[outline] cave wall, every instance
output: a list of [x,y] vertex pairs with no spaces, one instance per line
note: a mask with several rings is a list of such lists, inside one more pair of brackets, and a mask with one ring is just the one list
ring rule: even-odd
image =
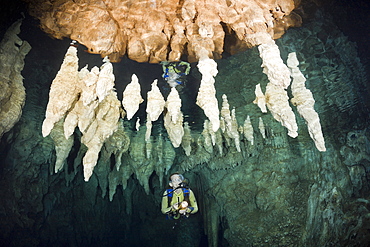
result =
[[[315,17],[307,20],[303,28],[291,29],[277,42],[285,62],[289,52],[296,51],[301,62],[300,68],[307,79],[306,85],[312,92],[316,101],[315,108],[320,116],[327,147],[327,152],[319,152],[310,137],[303,119],[296,112],[299,134],[295,139],[287,136],[286,131],[269,113],[263,114],[254,103],[254,86],[260,82],[263,90],[268,81],[261,68],[257,48],[217,61],[219,71],[216,81],[217,98],[227,93],[230,106],[235,108],[238,124],[242,125],[246,116],[250,114],[254,130],[254,145],[241,137],[242,152],[238,152],[234,144],[225,142],[222,156],[217,148],[205,149],[203,145],[194,146],[194,155],[187,157],[181,149],[166,148],[175,154],[171,171],[183,171],[199,200],[200,212],[185,221],[181,221],[176,225],[161,215],[159,205],[167,179],[161,180],[155,172],[148,179],[149,193],[145,192],[136,175],[130,176],[124,190],[120,184],[110,202],[107,184],[102,184],[97,175],[92,176],[89,182],[84,182],[81,162],[84,146],[74,146],[62,172],[53,175],[55,159],[54,144],[50,138],[42,138],[41,125],[44,118],[50,84],[59,68],[69,41],[52,40],[37,30],[37,23],[27,18],[22,27],[20,36],[30,42],[33,48],[27,56],[22,74],[27,95],[22,117],[15,127],[2,137],[0,147],[1,162],[0,175],[1,216],[0,225],[0,242],[5,246],[162,246],[173,245],[179,242],[186,246],[195,246],[199,243],[217,246],[365,246],[368,242],[369,188],[368,184],[370,164],[369,133],[367,129],[368,110],[363,103],[367,81],[365,72],[356,52],[356,48],[322,12],[317,12]],[[156,68],[127,61],[115,65],[115,71],[141,66],[141,71],[152,71]],[[101,64],[100,57],[87,57],[81,50],[81,66],[93,63]],[[128,133],[140,145],[140,140],[132,122],[127,122]],[[189,86],[196,88],[200,78],[199,72],[194,68],[191,75],[193,85]],[[136,162],[129,150],[123,157],[123,166]],[[266,128],[265,139],[258,129],[259,116],[263,119]],[[193,120],[195,130],[203,124],[201,111]],[[112,166],[114,159],[100,159],[98,166]],[[153,78],[142,74],[142,83],[149,85]],[[121,76],[123,84],[128,82],[130,73]],[[194,104],[188,111],[197,112]],[[31,39],[31,33],[39,37]]]

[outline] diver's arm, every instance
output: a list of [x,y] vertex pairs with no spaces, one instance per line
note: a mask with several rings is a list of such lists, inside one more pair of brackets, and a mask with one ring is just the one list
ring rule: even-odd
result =
[[195,214],[198,210],[198,207],[196,199],[194,194],[193,191],[190,190],[189,200],[190,206],[187,208],[191,211],[187,213]]
[[189,63],[186,63],[187,68],[185,72],[186,75],[188,75],[190,71],[191,67]]
[[172,206],[168,207],[168,198],[167,193],[169,192],[165,191],[162,198],[161,209],[162,213],[165,214],[170,213],[172,210]]

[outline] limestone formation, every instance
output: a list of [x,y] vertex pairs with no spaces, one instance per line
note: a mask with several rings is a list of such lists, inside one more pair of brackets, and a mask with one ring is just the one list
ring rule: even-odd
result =
[[[229,138],[234,139],[235,145],[239,153],[241,151],[240,146],[240,138],[238,130],[238,126],[235,115],[235,109],[233,109],[230,113],[227,97],[225,94],[222,96],[223,100],[221,112],[221,116],[225,123],[225,133]],[[215,141],[212,142],[215,143]]]
[[291,71],[291,75],[293,79],[291,88],[293,97],[291,100],[292,104],[296,106],[299,113],[305,120],[307,125],[310,136],[314,141],[316,146],[319,151],[326,151],[324,137],[321,128],[320,120],[318,115],[314,108],[315,101],[312,94],[310,90],[305,87],[305,83],[306,79],[298,67],[299,63],[295,52],[289,53],[288,57],[287,64]]
[[269,82],[266,87],[265,97],[267,106],[274,118],[278,121],[285,127],[288,129],[288,135],[294,138],[298,136],[297,132],[298,128],[295,117],[294,113],[291,108],[289,104],[289,98],[287,94],[286,88],[290,85],[290,72],[287,66],[283,62],[280,56],[280,52],[277,46],[273,40],[269,40],[268,43],[258,46],[259,51],[263,62],[262,67],[264,68],[263,71],[267,76],[269,80]]
[[[287,135],[285,127],[252,103],[255,98],[255,87],[259,82],[274,115],[284,113],[285,104],[295,104],[305,110],[302,116],[313,110],[313,100],[305,88],[301,74],[295,74],[297,63],[291,66],[293,82],[286,90],[283,84],[268,83],[268,76],[262,75],[257,48],[217,61],[216,98],[221,101],[223,94],[227,95],[227,104],[220,101],[220,128],[214,133],[211,122],[192,101],[196,94],[181,94],[184,119],[184,132],[179,149],[171,141],[162,124],[162,115],[155,123],[141,103],[140,110],[129,121],[124,116],[121,103],[108,83],[100,103],[96,88],[100,71],[98,67],[90,68],[86,67],[79,71],[76,83],[81,89],[76,100],[56,124],[46,139],[40,135],[47,100],[45,88],[52,82],[47,78],[53,70],[54,52],[46,53],[44,48],[28,55],[25,85],[27,89],[27,99],[21,120],[1,141],[1,177],[0,182],[1,240],[11,246],[47,246],[54,242],[62,246],[109,245],[149,246],[155,244],[160,246],[179,245],[198,246],[205,242],[210,246],[367,246],[369,241],[369,188],[370,140],[368,107],[361,101],[367,81],[355,51],[339,45],[343,42],[327,22],[332,21],[324,14],[317,11],[315,18],[322,18],[318,24],[313,17],[303,28],[290,30],[278,43],[284,48],[284,56],[295,50],[305,63],[300,69],[307,79],[305,83],[315,97],[315,110],[319,114],[325,137],[326,153],[317,150],[306,129],[305,120],[297,115],[300,136],[294,140]],[[231,38],[218,33],[219,23],[199,23],[209,15],[207,1],[203,1],[204,11],[198,11],[201,2],[189,0],[180,2],[189,12],[183,14],[179,6],[176,16],[186,16],[186,33],[180,21],[173,35],[179,42],[171,44],[170,56],[183,58],[182,49],[194,50],[197,46],[208,52],[206,57],[217,56],[220,42]],[[185,221],[179,237],[166,235],[169,229],[158,209],[171,172],[182,172],[199,200],[199,213]],[[139,65],[142,90],[150,87],[153,76],[150,69],[160,67],[126,60],[122,65]],[[240,1],[227,1],[231,8],[242,6],[239,10],[249,16],[259,16],[264,4],[246,6]],[[201,81],[195,69],[183,92],[197,86],[190,83]],[[247,37],[267,41],[262,33],[251,33]],[[254,26],[264,29],[263,19],[255,18]],[[282,7],[267,13],[279,18]],[[146,7],[158,6],[165,2],[151,1]],[[51,8],[57,1],[62,7],[64,0],[50,0]],[[174,123],[169,113],[165,117],[166,123]],[[50,46],[46,37],[42,42],[43,48]],[[193,37],[190,44],[186,42],[191,30]],[[222,24],[223,31],[235,32]],[[89,1],[92,8],[100,0]],[[214,48],[216,52],[209,54],[207,47]],[[83,0],[76,0],[77,5],[82,8]],[[344,92],[351,97],[339,98]],[[135,5],[145,1],[130,1]],[[114,1],[104,0],[109,6]],[[286,77],[276,74],[279,80]],[[296,87],[294,79],[300,79]],[[271,76],[282,71],[277,69]],[[283,115],[284,122],[290,120]],[[103,13],[106,6],[100,6]]]
[[214,79],[218,72],[217,69],[217,63],[213,60],[209,58],[203,56],[203,58],[199,60],[198,65],[199,70],[202,75],[202,79],[197,98],[196,104],[203,109],[205,114],[211,122],[213,131],[216,132],[220,125],[218,104],[216,96],[215,97],[216,91],[214,85],[215,80]]
[[164,126],[166,129],[170,139],[172,143],[175,148],[179,147],[181,145],[183,134],[184,136],[183,119],[183,115],[181,111],[181,100],[177,91],[176,88],[171,88],[171,91],[167,99],[166,104],[167,111],[165,115],[164,116]]
[[266,104],[266,100],[265,96],[262,91],[260,84],[257,84],[255,90],[256,99],[253,102],[253,103],[258,105],[258,106],[261,110],[263,113],[267,113]]
[[125,89],[123,93],[122,105],[126,111],[127,115],[127,119],[130,120],[138,110],[139,109],[139,105],[143,102],[143,98],[141,96],[141,90],[139,82],[137,76],[133,74],[131,79],[131,83],[128,84]]
[[235,113],[235,107],[231,112],[231,134],[234,140],[235,144],[235,146],[238,152],[241,152],[240,143],[240,136],[238,130],[238,126]]
[[106,150],[109,154],[114,154],[115,160],[115,166],[116,170],[119,170],[122,164],[122,155],[128,150],[130,143],[130,139],[124,128],[122,119],[120,119],[117,126],[117,130],[113,132],[113,134],[105,141],[104,146]]
[[259,119],[259,126],[258,124],[259,130],[261,134],[264,139],[266,138],[266,131],[264,123],[262,118],[260,116]]
[[113,90],[114,86],[115,77],[113,73],[113,67],[108,58],[109,57],[105,57],[103,60],[104,64],[101,66],[100,71],[96,85],[96,92],[98,99],[99,97],[99,102],[100,102]]
[[170,117],[172,122],[175,124],[179,121],[181,121],[183,120],[179,118],[182,118],[181,107],[181,100],[177,90],[175,88],[171,88],[171,91],[167,98],[166,104],[167,114],[169,114]]
[[147,94],[147,106],[146,111],[148,115],[148,119],[151,121],[156,121],[164,109],[165,103],[164,97],[162,95],[157,85],[157,80],[153,80],[155,81],[152,84],[152,89]]
[[181,145],[185,152],[186,156],[190,156],[192,148],[191,149],[192,138],[191,134],[191,130],[187,121],[186,123],[185,121],[184,126],[184,135],[182,139]]
[[84,177],[85,181],[88,181],[92,174],[94,168],[97,163],[99,155],[100,150],[104,143],[107,138],[108,138],[117,130],[119,121],[120,113],[120,103],[116,96],[116,92],[111,91],[98,106],[96,110],[96,115],[95,119],[91,124],[82,137],[81,142],[86,145],[88,149],[83,159],[84,173]]
[[[292,10],[299,7],[298,1],[288,0],[267,1],[247,0],[233,2],[222,0],[194,0],[181,2],[173,0],[165,1],[153,1],[149,0],[137,1],[106,1],[100,0],[92,1],[82,0],[78,1],[66,0],[46,2],[42,0],[24,0],[30,3],[30,13],[40,20],[42,29],[54,37],[60,39],[66,37],[77,41],[87,47],[89,52],[99,54],[103,57],[108,55],[111,61],[118,61],[125,53],[131,59],[141,62],[157,63],[163,61],[178,61],[182,55],[187,55],[190,62],[198,61],[197,52],[200,46],[206,49],[211,58],[220,58],[224,50],[233,54],[245,48],[260,45],[265,33],[273,39],[279,38],[289,26],[300,26],[301,20]],[[231,36],[237,42],[225,43],[225,36]]]
[[65,136],[63,128],[64,118],[61,119],[61,120],[56,123],[55,123],[54,127],[51,131],[50,135],[54,142],[56,154],[56,159],[54,168],[54,172],[56,173],[62,170],[64,167],[67,158],[74,143],[74,139],[70,135],[67,139]]
[[250,142],[251,142],[251,145],[254,145],[254,140],[253,127],[251,123],[250,117],[249,114],[245,120],[243,127],[243,133],[245,138]]
[[288,68],[284,63],[280,56],[280,52],[278,47],[272,39],[271,39],[258,46],[259,53],[262,60],[263,73],[267,75],[269,82],[286,90],[290,84],[291,79],[290,78],[290,72]]
[[25,57],[31,49],[31,47],[27,41],[23,41],[16,35],[20,33],[20,28],[22,21],[21,18],[9,27],[0,43],[0,88],[1,86],[0,95],[0,139],[4,133],[9,131],[19,120],[22,114],[22,109],[24,105],[26,96],[25,89],[23,85],[23,78],[20,72],[23,70]]
[[[47,136],[54,127],[54,124],[63,125],[63,131],[58,127],[53,133],[52,137],[56,144],[57,154],[57,161],[55,167],[55,172],[61,170],[70,150],[73,140],[71,136],[74,132],[77,125],[82,134],[81,142],[88,148],[83,160],[85,182],[88,181],[98,160],[99,153],[104,143],[119,127],[118,123],[121,113],[120,103],[113,88],[114,82],[113,68],[108,59],[104,59],[104,63],[100,71],[96,66],[90,71],[85,67],[78,72],[78,60],[76,47],[70,46],[67,51],[61,68],[52,83],[49,101],[43,126],[43,136]],[[64,140],[61,140],[61,132],[64,136]],[[59,147],[64,144],[66,147]],[[119,161],[122,154],[118,157]]]
[[152,121],[150,119],[149,114],[147,114],[146,129],[145,140],[147,143],[150,139],[152,127]]
[[52,83],[49,94],[49,100],[46,111],[45,115],[45,119],[42,126],[42,133],[44,137],[49,135],[50,132],[53,128],[55,123],[62,119],[65,114],[69,111],[75,101],[76,101],[81,90],[78,84],[79,73],[78,72],[78,63],[77,50],[75,46],[70,46],[67,51],[60,69]]

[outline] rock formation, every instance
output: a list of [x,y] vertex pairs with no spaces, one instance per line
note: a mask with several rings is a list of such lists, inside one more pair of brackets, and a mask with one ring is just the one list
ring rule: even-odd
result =
[[[215,1],[181,1],[176,13],[168,12],[172,16],[158,15],[166,23],[178,18],[170,43],[155,47],[156,41],[164,40],[172,27],[166,26],[161,33],[148,31],[146,27],[152,25],[153,30],[162,22],[144,22],[152,18],[147,11],[164,5],[169,10],[173,8],[170,1],[124,1],[133,5],[132,11],[143,5],[143,11],[131,12],[131,9],[109,9],[111,15],[105,15],[107,22],[86,24],[86,20],[106,14],[106,8],[121,1],[93,0],[86,4],[80,0],[67,3],[76,9],[95,9],[98,4],[100,12],[80,18],[79,14],[69,16],[62,13],[67,2],[63,1],[49,1],[48,9],[35,9],[65,23],[85,22],[86,30],[100,32],[99,27],[112,24],[113,27],[120,22],[111,23],[110,20],[119,13],[130,11],[130,15],[145,21],[140,25],[136,23],[120,27],[122,30],[131,30],[132,36],[127,36],[127,42],[135,42],[126,49],[127,55],[153,62],[162,58],[162,48],[175,60],[187,56],[202,65],[205,61],[211,65],[205,69],[192,63],[192,71],[183,91],[173,88],[171,93],[166,82],[160,79],[161,69],[158,64],[137,63],[126,58],[112,67],[111,61],[121,54],[110,53],[101,66],[101,58],[96,61],[99,67],[84,67],[86,61],[91,65],[96,56],[85,54],[80,57],[82,45],[77,53],[82,66],[78,66],[75,46],[67,50],[70,40],[61,41],[42,36],[42,42],[34,39],[32,22],[24,22],[31,31],[20,33],[30,39],[33,49],[28,55],[23,72],[27,98],[20,121],[0,139],[0,243],[7,246],[367,246],[369,240],[369,170],[370,170],[369,109],[362,100],[368,98],[364,90],[368,81],[354,44],[346,38],[327,15],[317,11],[302,28],[292,29],[277,41],[272,41],[270,33],[257,31],[272,28],[274,35],[285,31],[285,7],[280,1],[273,2],[281,5],[269,12],[259,11],[264,9],[264,2],[224,1],[228,12],[223,13]],[[173,230],[173,221],[166,221],[165,216],[160,214],[159,203],[172,172],[182,172],[195,192],[200,206],[198,215],[180,221]],[[118,98],[127,87],[133,73],[141,79],[133,93],[138,101],[126,100],[134,105],[129,121]],[[215,113],[212,115],[195,104],[196,92],[190,89],[211,85],[205,104],[210,103]],[[259,46],[217,61],[222,49],[238,51],[251,40]],[[220,13],[234,17],[235,21],[223,24],[205,21],[224,17]],[[259,100],[265,98],[268,113],[253,103],[258,89]],[[116,29],[102,28],[106,35],[101,35],[98,41],[109,45],[109,33]],[[300,62],[284,63],[290,53],[295,52]],[[237,18],[254,19],[243,26]],[[324,147],[318,129],[325,135]],[[48,90],[53,77],[48,105]],[[43,134],[42,122],[48,123]],[[89,40],[80,29],[82,39]],[[48,23],[51,26],[59,25],[57,21]],[[167,106],[164,108],[163,95],[167,100]],[[61,9],[58,13],[52,11],[56,7]],[[281,25],[279,30],[275,28],[278,21]],[[157,78],[158,85],[150,85]],[[63,63],[62,56],[68,51]],[[47,108],[47,119],[43,119]],[[55,49],[45,49],[49,45]],[[266,18],[273,21],[265,23]],[[213,128],[219,122],[219,128]]]
[[21,72],[24,66],[24,59],[25,57],[31,49],[30,44],[26,41],[21,40],[17,35],[20,33],[20,27],[23,20],[20,19],[9,27],[0,43],[0,88],[1,86],[0,95],[0,139],[4,133],[9,131],[20,119],[25,101],[26,93],[23,84],[23,79]]
[[307,124],[309,133],[311,137],[314,141],[316,146],[319,151],[326,151],[324,137],[321,128],[320,120],[318,115],[314,108],[315,101],[312,94],[310,90],[305,87],[305,82],[306,80],[304,76],[301,72],[298,67],[299,63],[295,52],[288,54],[287,66],[291,69],[291,75],[293,79],[291,88],[293,96],[294,96],[291,100],[292,104],[296,106],[300,115],[304,118]]
[[[157,63],[163,61],[179,61],[182,55],[186,55],[190,62],[198,61],[197,50],[203,46],[208,52],[211,58],[220,58],[223,51],[235,53],[248,47],[252,47],[261,44],[261,34],[265,33],[275,39],[280,37],[288,27],[301,25],[301,18],[293,10],[298,7],[297,1],[289,0],[266,1],[248,0],[239,1],[211,0],[202,1],[194,0],[182,2],[178,0],[156,1],[145,0],[135,1],[112,1],[100,0],[88,1],[84,0],[78,1],[67,0],[46,2],[42,0],[24,0],[30,3],[30,12],[41,21],[41,28],[52,36],[59,39],[66,37],[79,42],[87,47],[89,52],[100,54],[104,57],[108,55],[111,61],[118,61],[125,53],[131,59],[141,62]],[[232,43],[224,43],[225,36],[229,36],[236,41]]]

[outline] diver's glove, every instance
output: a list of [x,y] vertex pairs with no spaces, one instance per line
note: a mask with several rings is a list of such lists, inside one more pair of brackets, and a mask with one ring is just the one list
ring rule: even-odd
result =
[[177,211],[179,208],[179,203],[176,203],[171,206],[172,210],[173,211]]

